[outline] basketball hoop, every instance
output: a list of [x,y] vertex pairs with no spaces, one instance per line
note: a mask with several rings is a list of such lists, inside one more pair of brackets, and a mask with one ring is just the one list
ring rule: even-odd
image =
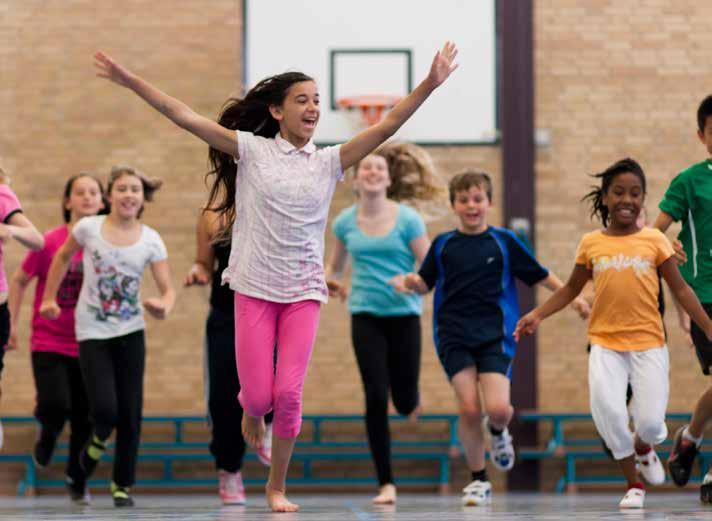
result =
[[382,118],[384,111],[392,108],[403,98],[399,96],[385,95],[362,95],[338,99],[338,107],[352,111],[357,109],[361,111],[361,119],[367,126],[371,126],[379,122]]

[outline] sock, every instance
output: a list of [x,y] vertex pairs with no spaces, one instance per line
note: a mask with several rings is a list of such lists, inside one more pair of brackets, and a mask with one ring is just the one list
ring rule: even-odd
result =
[[488,419],[487,425],[489,432],[494,436],[501,436],[504,431],[506,427],[499,429],[493,426]]
[[685,428],[683,432],[682,437],[682,438],[687,440],[693,442],[698,449],[702,443],[703,435],[698,438],[693,437],[689,431],[689,426]]
[[105,442],[101,440],[95,435],[93,435],[91,442],[87,449],[87,453],[89,457],[95,460],[99,460],[105,451],[106,447]]
[[645,490],[645,487],[643,483],[641,482],[636,482],[638,483],[629,484],[628,486],[628,490],[632,489],[633,488],[637,488],[643,490]]
[[647,448],[641,449],[636,448],[635,451],[636,455],[643,456],[647,454],[653,450],[651,445],[646,447]]
[[473,482],[474,481],[478,481],[485,482],[489,481],[486,468],[481,469],[483,470],[477,471],[472,471],[471,473]]

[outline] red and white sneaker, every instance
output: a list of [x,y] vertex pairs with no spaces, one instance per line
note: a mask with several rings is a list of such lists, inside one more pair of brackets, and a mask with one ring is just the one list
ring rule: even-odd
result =
[[223,470],[219,470],[219,495],[224,505],[244,505],[246,502],[246,498],[244,486],[240,472],[232,473]]
[[665,470],[655,451],[651,448],[647,453],[642,455],[636,453],[635,459],[639,472],[648,483],[652,485],[659,485],[665,482]]
[[261,448],[255,450],[256,454],[258,458],[262,464],[269,467],[271,465],[272,443],[272,424],[270,423],[266,425],[265,434],[263,438],[263,442]]

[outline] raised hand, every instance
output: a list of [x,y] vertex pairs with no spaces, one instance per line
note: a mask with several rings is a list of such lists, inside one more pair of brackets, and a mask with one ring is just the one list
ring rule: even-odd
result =
[[434,87],[441,85],[458,66],[458,64],[453,64],[458,52],[456,45],[449,41],[444,44],[443,49],[437,52],[433,60],[428,77]]
[[536,313],[532,311],[521,318],[517,323],[516,328],[513,335],[516,341],[519,341],[522,335],[530,335],[534,333],[541,321],[541,320]]
[[40,315],[45,318],[51,320],[55,320],[60,317],[61,310],[56,301],[57,300],[51,299],[53,300],[43,300],[40,306],[39,311]]
[[203,264],[197,262],[193,264],[185,278],[184,283],[185,286],[198,285],[205,285],[209,283],[211,278],[211,275]]
[[133,75],[129,70],[124,67],[107,55],[100,51],[97,51],[94,55],[94,65],[97,70],[96,75],[99,77],[104,78],[125,87],[129,87],[129,82]]
[[327,287],[329,292],[329,296],[333,298],[339,298],[343,302],[346,298],[348,296],[348,292],[346,288],[343,284],[336,280],[331,279],[326,281]]
[[151,297],[143,301],[143,306],[146,311],[153,317],[157,319],[161,320],[165,319],[167,315],[166,306],[162,299],[157,297]]

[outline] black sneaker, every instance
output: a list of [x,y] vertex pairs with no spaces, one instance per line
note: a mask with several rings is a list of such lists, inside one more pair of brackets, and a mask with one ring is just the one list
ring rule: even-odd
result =
[[50,462],[57,442],[58,433],[52,432],[45,428],[40,427],[39,434],[33,450],[33,459],[36,466],[43,468],[47,466]]
[[708,472],[705,476],[702,484],[700,490],[700,499],[702,503],[708,504],[712,504],[712,473]]
[[65,478],[65,483],[72,502],[77,505],[86,506],[91,503],[91,496],[86,486],[86,479],[82,477],[80,478],[73,478],[68,475]]
[[103,453],[105,452],[106,448],[105,444],[95,436],[91,436],[93,437],[88,441],[80,455],[79,462],[80,466],[84,472],[87,480],[92,475]]
[[121,487],[112,482],[111,485],[111,491],[115,508],[116,507],[134,507],[134,502],[129,493],[129,487]]
[[689,480],[695,458],[699,451],[694,442],[683,438],[683,433],[687,426],[682,426],[675,433],[673,446],[668,461],[668,468],[673,481],[676,485],[681,487],[686,485]]

